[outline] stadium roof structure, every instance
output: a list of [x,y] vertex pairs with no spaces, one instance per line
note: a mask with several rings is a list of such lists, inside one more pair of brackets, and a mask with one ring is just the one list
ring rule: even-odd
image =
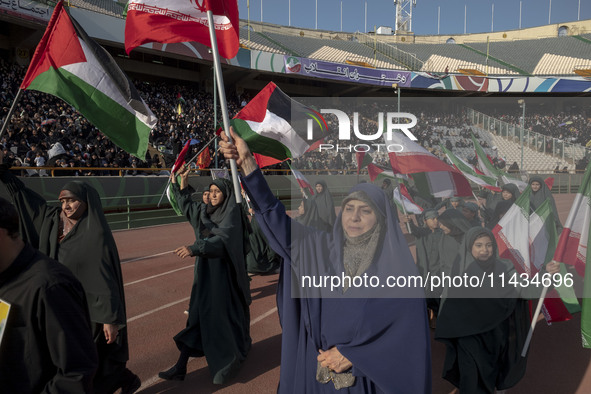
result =
[[[319,78],[325,80],[390,87],[394,84],[403,88],[472,91],[493,93],[591,92],[591,20],[504,32],[447,36],[415,36],[411,33],[389,36],[307,29],[241,20],[240,38],[241,48],[237,58],[227,60],[228,64],[257,71],[284,74],[288,77]],[[123,43],[124,12],[125,3],[108,0],[69,0],[72,12],[92,37],[119,46]],[[201,61],[211,60],[206,47],[195,43],[169,45],[149,44],[142,48],[164,52],[162,56],[178,55]],[[51,2],[37,2],[49,9],[43,18],[41,12],[29,16],[26,9],[16,11],[17,16],[28,20],[41,18],[42,23],[49,18]],[[0,18],[9,13],[1,3]],[[559,30],[566,35],[558,37]]]

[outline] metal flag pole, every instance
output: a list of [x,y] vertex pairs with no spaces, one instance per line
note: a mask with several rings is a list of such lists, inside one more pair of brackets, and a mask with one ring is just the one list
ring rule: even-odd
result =
[[[188,165],[192,163],[204,150],[206,148],[215,140],[216,140],[216,137],[213,137],[202,149],[187,162],[186,161],[185,165]],[[172,176],[175,176],[173,172],[171,172],[171,176],[170,176],[162,194],[156,207],[160,207],[161,202],[171,182]],[[177,157],[178,159],[178,154]]]
[[1,139],[10,122],[11,118],[13,114],[16,109],[16,106],[22,96],[23,92],[23,89],[19,89],[8,113],[5,121],[0,132],[0,139]]
[[[213,18],[213,14],[211,10],[208,10],[207,13],[212,51],[216,78],[220,104],[222,112],[224,131],[230,142],[232,142],[230,134],[230,123],[225,93],[219,53],[217,43],[217,38],[215,34],[215,28]],[[230,162],[235,195],[237,204],[242,202],[241,190],[238,178],[237,165],[235,160],[231,159]]]

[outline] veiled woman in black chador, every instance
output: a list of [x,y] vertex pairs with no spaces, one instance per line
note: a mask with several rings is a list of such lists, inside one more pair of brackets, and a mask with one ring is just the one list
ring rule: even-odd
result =
[[319,218],[327,228],[332,228],[333,225],[336,219],[335,209],[332,195],[329,190],[327,184],[324,180],[320,180],[315,183],[315,193],[312,198],[316,206]]
[[192,289],[186,327],[175,336],[174,340],[180,352],[179,360],[172,368],[159,374],[161,378],[171,380],[183,380],[186,373],[186,367],[189,357],[205,357],[214,383],[223,384],[234,376],[245,359],[251,346],[249,305],[251,301],[248,277],[246,271],[245,256],[248,249],[248,235],[245,231],[244,215],[239,204],[235,202],[232,185],[227,179],[216,179],[210,185],[209,203],[193,202],[187,188],[181,189],[173,179],[172,189],[181,210],[194,228],[196,239],[194,244],[177,248],[176,253],[181,257],[195,256],[195,276]]
[[125,392],[134,392],[141,384],[140,379],[125,367],[129,357],[126,324],[126,310],[120,262],[117,247],[103,212],[98,192],[89,184],[81,182],[70,182],[65,185],[59,195],[61,207],[49,206],[44,198],[28,188],[15,176],[0,169],[0,179],[5,185],[19,213],[23,238],[43,253],[67,266],[82,284],[86,294],[90,316],[93,326],[93,335],[99,357],[99,366],[94,381],[94,389],[96,393],[110,393],[123,386]]
[[[503,286],[496,280],[502,275],[508,279],[516,272],[511,261],[499,259],[497,243],[491,230],[476,226],[466,232],[458,257],[454,263],[451,274],[455,277],[459,276],[495,278],[495,282],[485,281],[481,287],[449,287],[444,290],[441,302],[435,334],[435,338],[446,345],[446,355],[443,370],[443,377],[459,388],[461,393],[493,393],[514,386],[525,374],[527,358],[521,356],[530,321],[528,305],[524,298],[533,298],[539,295],[541,288],[527,288]],[[550,273],[558,272],[558,263],[551,262],[547,267]]]

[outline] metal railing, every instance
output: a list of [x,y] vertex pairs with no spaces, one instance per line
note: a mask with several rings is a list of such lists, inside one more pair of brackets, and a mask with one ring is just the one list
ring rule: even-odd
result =
[[375,51],[384,55],[385,56],[390,58],[406,67],[412,71],[420,71],[425,63],[415,56],[416,55],[403,51],[392,45],[378,40],[376,38],[360,32],[356,32],[355,36],[359,42],[371,48]]
[[[524,145],[540,153],[549,154],[558,159],[571,162],[573,165],[577,161],[591,154],[591,149],[579,144],[573,144],[557,138],[544,135],[525,128],[523,137]],[[479,125],[484,129],[496,135],[504,137],[509,140],[520,143],[520,138],[521,126],[508,123],[467,107],[467,115],[474,125]]]

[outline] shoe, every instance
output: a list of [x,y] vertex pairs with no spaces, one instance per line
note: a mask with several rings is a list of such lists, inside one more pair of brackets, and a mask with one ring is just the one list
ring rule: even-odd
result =
[[130,371],[131,370],[126,369],[125,375],[126,375],[122,383],[121,388],[121,394],[132,394],[136,392],[141,386],[141,381],[139,377]]
[[181,369],[175,365],[169,369],[169,370],[161,372],[160,371],[158,375],[161,379],[170,380],[174,380],[183,381],[185,377],[186,373],[186,368],[182,369]]

